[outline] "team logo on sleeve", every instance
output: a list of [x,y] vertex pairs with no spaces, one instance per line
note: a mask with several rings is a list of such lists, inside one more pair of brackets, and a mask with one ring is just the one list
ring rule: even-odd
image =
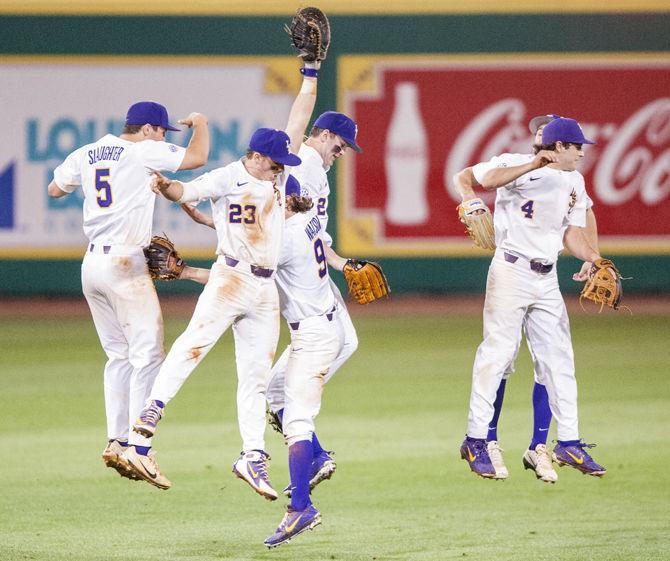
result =
[[178,151],[178,147],[173,144],[168,144],[169,150],[173,152],[177,152]]
[[570,195],[569,209],[567,213],[571,213],[573,209],[576,204],[577,198],[577,194],[575,189],[573,189]]

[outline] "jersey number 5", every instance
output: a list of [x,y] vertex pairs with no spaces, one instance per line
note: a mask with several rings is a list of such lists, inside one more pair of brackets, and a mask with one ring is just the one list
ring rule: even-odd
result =
[[327,263],[323,243],[321,239],[317,238],[314,242],[314,250],[316,261],[319,266],[318,274],[321,279],[327,274]]
[[112,203],[112,199],[111,186],[108,181],[110,173],[109,168],[95,169],[95,187],[98,192],[97,197],[97,204],[101,207],[109,207]]

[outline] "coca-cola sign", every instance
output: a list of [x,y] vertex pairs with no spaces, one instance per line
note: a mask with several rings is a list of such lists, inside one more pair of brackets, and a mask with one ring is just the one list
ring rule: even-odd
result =
[[[467,253],[472,249],[454,210],[460,200],[451,177],[462,169],[504,152],[531,153],[533,142],[527,123],[533,116],[551,113],[578,119],[587,137],[598,143],[587,147],[580,168],[593,201],[602,245],[609,251],[670,251],[670,57],[569,57],[557,63],[544,58],[502,56],[483,60],[460,58],[394,60],[381,58],[346,57],[342,62],[341,107],[359,123],[358,141],[365,153],[344,159],[339,182],[338,232],[344,251],[363,251],[381,254],[434,254]],[[485,200],[492,205],[494,193],[484,193]]]

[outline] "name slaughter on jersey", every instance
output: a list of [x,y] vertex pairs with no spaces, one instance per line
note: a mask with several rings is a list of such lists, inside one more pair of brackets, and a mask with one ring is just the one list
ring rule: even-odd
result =
[[121,155],[124,150],[124,147],[118,146],[102,146],[104,147],[99,147],[94,150],[88,151],[89,160],[89,164],[93,164],[99,161],[103,160],[107,160],[118,161]]

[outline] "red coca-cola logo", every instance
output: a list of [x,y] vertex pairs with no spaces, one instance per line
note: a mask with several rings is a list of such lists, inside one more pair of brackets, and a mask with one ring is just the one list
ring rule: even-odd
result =
[[[348,94],[348,109],[359,123],[359,143],[366,152],[355,157],[348,181],[350,208],[340,209],[345,213],[360,210],[375,211],[380,218],[383,239],[443,239],[463,236],[454,208],[460,200],[451,179],[459,170],[504,152],[531,153],[532,137],[527,125],[532,116],[554,113],[578,119],[586,136],[598,144],[586,147],[581,169],[594,205],[601,236],[670,237],[670,96],[666,86],[670,81],[670,63],[592,62],[579,61],[550,68],[530,61],[525,68],[511,62],[472,68],[434,65],[427,68],[389,68],[380,72],[378,96]],[[492,204],[493,195],[487,193],[486,200]]]

